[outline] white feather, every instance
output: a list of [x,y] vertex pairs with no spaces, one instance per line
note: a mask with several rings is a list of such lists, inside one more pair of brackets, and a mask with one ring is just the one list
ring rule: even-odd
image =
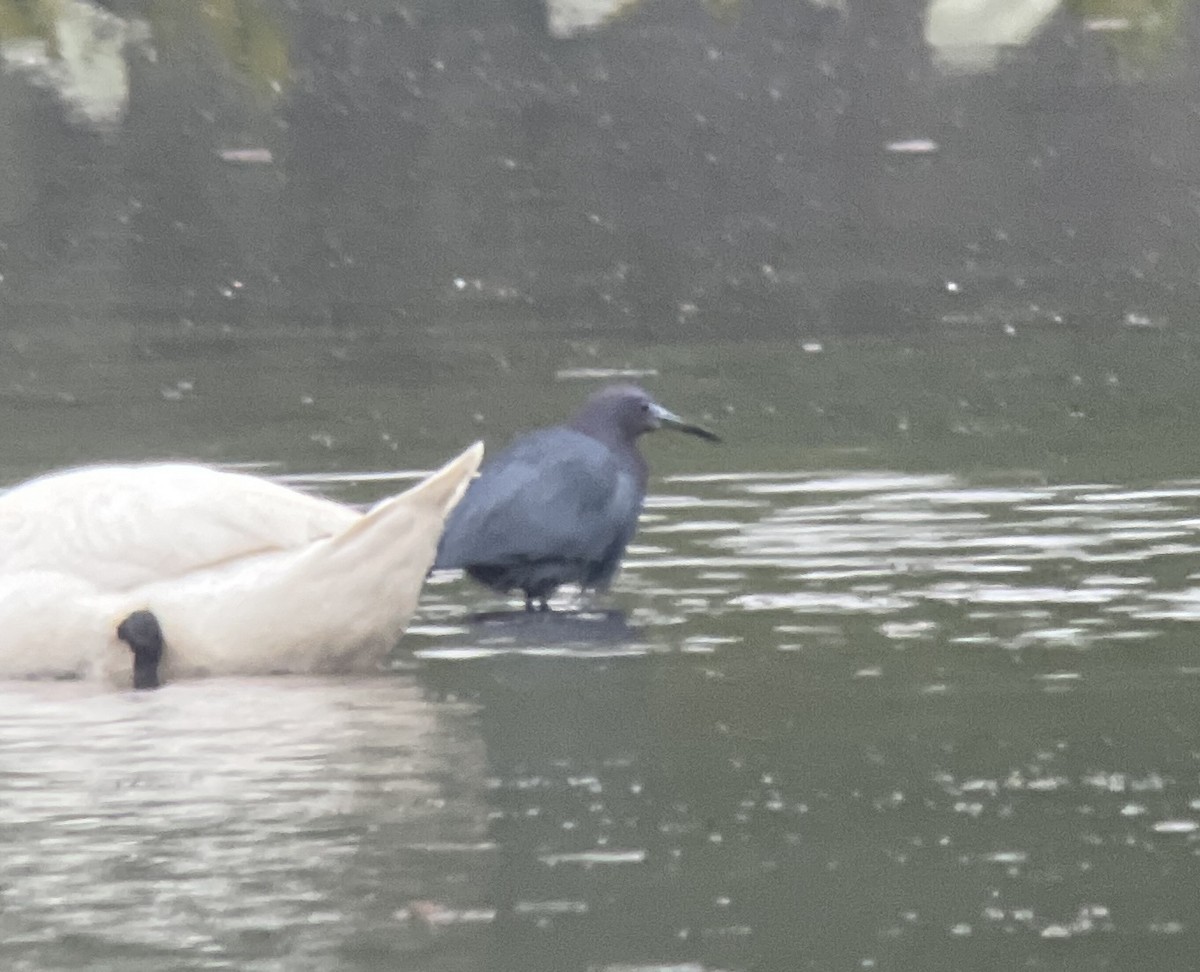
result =
[[483,456],[478,443],[418,485],[373,507],[367,514],[251,476],[189,464],[96,467],[65,472],[31,481],[0,496],[0,678],[97,674],[120,685],[131,682],[132,654],[116,636],[116,624],[135,610],[151,610],[159,620],[166,646],[161,671],[164,680],[200,675],[359,670],[376,666],[410,620],[448,513],[460,498]]

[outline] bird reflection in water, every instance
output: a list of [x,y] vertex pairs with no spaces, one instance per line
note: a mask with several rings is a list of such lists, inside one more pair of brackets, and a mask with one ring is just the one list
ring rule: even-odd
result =
[[621,609],[561,611],[531,612],[523,610],[498,610],[470,613],[464,620],[475,629],[473,633],[485,644],[493,638],[544,646],[609,646],[637,641],[641,633],[640,628],[630,623],[627,613]]

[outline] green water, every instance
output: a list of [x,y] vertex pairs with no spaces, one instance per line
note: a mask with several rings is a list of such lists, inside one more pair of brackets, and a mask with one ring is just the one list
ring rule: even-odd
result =
[[718,447],[663,433],[644,442],[653,473],[646,517],[604,614],[471,623],[469,613],[511,608],[457,577],[435,577],[387,673],[366,680],[210,680],[133,696],[65,684],[6,684],[0,712],[0,963],[13,970],[455,970],[982,969],[1190,969],[1198,946],[1200,814],[1197,621],[1200,617],[1200,461],[1192,448],[1196,340],[1170,331],[934,331],[902,338],[656,343],[566,331],[407,337],[262,327],[251,330],[106,326],[7,338],[0,364],[0,462],[7,482],[59,465],[114,458],[187,457],[251,467],[354,502],[375,499],[393,486],[364,474],[428,469],[478,436],[497,446],[520,428],[557,419],[603,377],[632,373],[672,409],[710,422],[727,440]]

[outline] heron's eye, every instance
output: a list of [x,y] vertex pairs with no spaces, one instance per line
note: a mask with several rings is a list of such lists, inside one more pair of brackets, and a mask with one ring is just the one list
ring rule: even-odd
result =
[[647,402],[643,402],[640,404],[640,408],[643,413],[649,413],[651,409],[651,405]]

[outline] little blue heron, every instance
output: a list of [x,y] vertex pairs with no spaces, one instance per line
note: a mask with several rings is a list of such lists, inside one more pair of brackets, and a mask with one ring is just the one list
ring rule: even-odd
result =
[[646,492],[648,466],[636,443],[642,434],[665,426],[712,441],[721,441],[712,431],[686,422],[654,401],[643,389],[630,386],[609,386],[592,395],[568,423],[526,433],[488,461],[448,519],[433,569],[462,569],[476,581],[503,594],[518,588],[524,593],[526,610],[548,610],[547,599],[563,584],[578,583],[582,590],[607,590],[636,527]]

